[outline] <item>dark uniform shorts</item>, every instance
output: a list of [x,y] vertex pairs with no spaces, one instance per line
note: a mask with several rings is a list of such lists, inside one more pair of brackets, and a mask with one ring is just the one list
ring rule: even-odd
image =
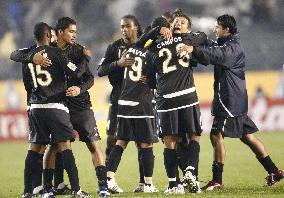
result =
[[35,108],[30,110],[29,115],[29,125],[30,127],[29,142],[42,145],[53,144],[69,140],[74,141],[74,137],[73,128],[71,123],[69,114],[64,110],[52,108]]
[[167,112],[159,112],[160,125],[161,131],[162,136],[175,135],[183,136],[188,133],[200,136],[202,132],[201,123],[201,116],[200,109],[199,105],[196,105],[189,107]]
[[250,134],[258,131],[258,129],[254,122],[246,115],[242,116],[234,117],[227,117],[229,118],[223,117],[214,117],[213,124],[212,123],[211,133],[215,133],[220,132],[226,137],[236,138],[240,138],[245,134]]
[[75,130],[78,132],[79,136],[79,140],[83,142],[88,142],[97,141],[101,139],[97,128],[96,121],[94,115],[94,113],[92,109],[84,109],[86,110],[70,111],[70,116],[71,122]]
[[133,141],[141,143],[152,143],[157,142],[157,137],[155,134],[155,126],[154,119],[152,118],[123,118],[119,117],[118,120],[118,125],[117,138],[118,140]]
[[115,135],[115,134],[117,131],[117,118],[118,108],[118,104],[110,104],[109,109],[108,116],[107,127],[106,132],[107,130],[107,135]]

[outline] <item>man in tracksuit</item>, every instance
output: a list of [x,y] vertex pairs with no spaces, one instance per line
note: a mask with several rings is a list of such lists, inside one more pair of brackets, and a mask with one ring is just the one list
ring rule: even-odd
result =
[[236,23],[235,18],[227,14],[218,17],[215,26],[214,30],[217,40],[216,42],[208,41],[206,46],[193,47],[187,46],[180,50],[180,52],[186,50],[189,54],[193,49],[193,56],[200,57],[201,55],[207,59],[214,67],[214,98],[212,104],[212,114],[214,117],[213,124],[211,130],[210,137],[214,152],[212,168],[213,178],[203,189],[208,190],[223,189],[222,175],[225,157],[224,137],[239,138],[245,144],[249,146],[256,156],[256,157],[268,173],[266,179],[266,183],[269,187],[284,178],[284,173],[278,169],[270,158],[262,142],[256,138],[253,133],[258,131],[258,129],[252,120],[247,116],[248,108],[248,99],[245,78],[245,53],[241,45]]

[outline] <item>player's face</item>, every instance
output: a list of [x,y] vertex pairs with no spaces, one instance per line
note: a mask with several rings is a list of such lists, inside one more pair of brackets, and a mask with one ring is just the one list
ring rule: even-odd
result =
[[59,33],[61,37],[63,40],[64,41],[69,44],[74,44],[76,40],[77,34],[77,32],[76,25],[68,25],[70,26],[63,31],[60,31]]
[[54,29],[52,29],[51,32],[52,37],[51,38],[51,42],[53,42],[57,41],[57,37]]
[[138,29],[137,27],[131,19],[122,19],[121,22],[121,30],[122,36],[124,40],[133,40],[137,38],[137,29]]
[[187,33],[189,30],[188,24],[188,20],[184,17],[176,17],[173,22],[173,32],[176,33]]
[[216,21],[215,23],[214,32],[217,39],[220,38],[228,36],[230,34],[229,32],[229,28],[224,28]]

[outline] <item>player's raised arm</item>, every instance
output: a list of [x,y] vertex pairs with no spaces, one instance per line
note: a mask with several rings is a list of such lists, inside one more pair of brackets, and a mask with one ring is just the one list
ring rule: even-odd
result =
[[25,48],[16,50],[11,53],[10,58],[12,60],[16,62],[27,63],[32,63],[45,67],[52,65],[52,64],[51,60],[46,57],[43,56],[44,51],[40,51],[34,54],[32,51],[32,50],[36,48],[36,45],[34,45],[29,48]]

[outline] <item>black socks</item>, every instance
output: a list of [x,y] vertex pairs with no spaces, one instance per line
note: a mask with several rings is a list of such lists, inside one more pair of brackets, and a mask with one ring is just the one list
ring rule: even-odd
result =
[[117,145],[115,145],[112,150],[109,157],[107,171],[116,172],[117,169],[120,162],[123,151],[123,148],[121,146]]
[[222,184],[222,176],[223,168],[224,164],[214,161],[213,160],[212,168],[213,176],[213,180],[218,183],[221,184]]
[[78,174],[78,171],[76,166],[74,157],[72,151],[72,150],[67,149],[62,152],[63,163],[66,171],[68,175],[69,180],[71,187],[72,190],[76,192],[80,190]]

